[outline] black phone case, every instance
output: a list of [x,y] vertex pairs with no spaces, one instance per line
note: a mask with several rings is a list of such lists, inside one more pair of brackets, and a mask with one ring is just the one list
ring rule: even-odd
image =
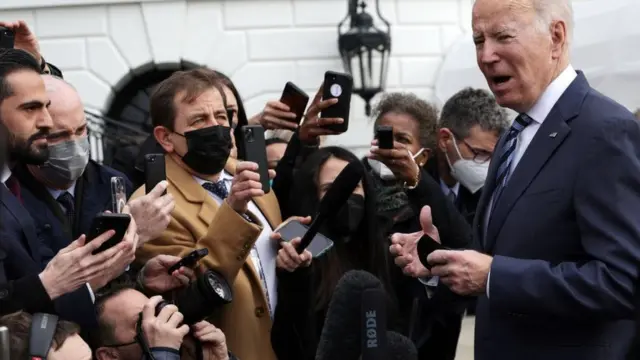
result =
[[417,245],[417,250],[419,259],[422,263],[427,269],[431,269],[431,265],[427,263],[426,259],[428,255],[437,250],[446,249],[446,248],[429,236],[425,234],[419,241]]
[[15,44],[15,35],[13,31],[7,28],[3,27],[0,26],[0,48],[14,48]]
[[379,126],[376,130],[376,137],[378,141],[378,147],[381,149],[393,149],[393,145],[394,140],[393,135],[393,128],[390,126]]
[[92,253],[96,254],[106,250],[116,245],[122,241],[125,235],[131,220],[130,214],[102,213],[94,217],[87,240],[88,243],[108,230],[114,230],[116,233],[108,240]]
[[301,89],[291,82],[287,82],[281,96],[280,102],[288,106],[292,112],[296,114],[295,124],[299,124],[304,114],[309,101],[309,96]]
[[158,183],[166,179],[166,171],[165,158],[163,154],[149,154],[145,156],[145,191],[147,194],[153,190]]
[[327,125],[326,128],[337,132],[346,132],[348,129],[351,97],[353,85],[353,80],[351,75],[332,71],[326,71],[323,86],[323,100],[334,98],[336,98],[332,93],[332,86],[337,85],[341,90],[341,91],[338,97],[338,103],[333,105],[322,111],[321,116],[323,118],[341,118],[345,121],[341,124],[337,124]]
[[263,127],[259,125],[247,125],[242,127],[242,140],[245,152],[245,158],[244,160],[257,163],[259,168],[258,171],[263,190],[266,195],[270,190],[270,185],[268,169],[268,164],[266,152],[265,136],[265,132]]

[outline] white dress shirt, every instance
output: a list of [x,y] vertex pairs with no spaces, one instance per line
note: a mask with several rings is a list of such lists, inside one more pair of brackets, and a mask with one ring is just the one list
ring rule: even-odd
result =
[[[68,192],[72,197],[75,201],[75,193],[76,181],[73,181],[73,182],[69,188],[65,190],[61,190],[57,189],[47,188],[48,191],[57,202],[58,197],[65,192]],[[59,205],[63,211],[64,212],[66,213],[66,209],[59,202]]]
[[[277,248],[275,243],[271,241],[270,236],[273,231],[267,219],[253,201],[250,201],[248,205],[248,211],[258,219],[263,228],[255,245],[257,251],[259,256],[251,256],[251,260],[258,273],[263,272],[267,286],[267,290],[270,308],[272,312],[271,316],[274,315],[277,304],[277,287],[276,268]],[[223,170],[219,179],[224,182],[228,192],[231,192],[231,184],[233,176]],[[224,200],[212,193],[208,192],[213,199],[219,204]],[[195,176],[194,179],[201,185],[208,181]]]
[[[509,174],[513,174],[517,166],[537,132],[557,102],[577,76],[577,73],[570,64],[566,69],[562,71],[558,77],[554,79],[531,109],[525,112],[533,121],[519,133]],[[487,236],[486,235],[492,209],[493,195],[492,195],[483,219],[484,225],[483,237]],[[489,276],[486,291],[489,297],[489,287],[490,273]]]

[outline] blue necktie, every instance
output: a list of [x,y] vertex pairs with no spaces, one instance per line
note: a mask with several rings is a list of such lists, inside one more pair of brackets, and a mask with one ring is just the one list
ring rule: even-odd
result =
[[511,169],[517,143],[517,137],[526,127],[532,123],[533,119],[523,113],[518,116],[513,123],[507,135],[503,146],[500,151],[498,159],[498,168],[496,178],[496,187],[494,192],[493,203],[495,207],[508,181],[511,174]]
[[205,189],[206,190],[217,196],[223,200],[227,198],[229,194],[225,184],[222,180],[215,183],[211,182],[206,182],[202,185]]

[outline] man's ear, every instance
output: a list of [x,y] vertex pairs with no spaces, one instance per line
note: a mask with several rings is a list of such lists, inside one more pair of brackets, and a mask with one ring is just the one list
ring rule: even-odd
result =
[[447,151],[447,143],[451,141],[455,141],[452,134],[450,130],[446,128],[442,128],[438,130],[437,139],[437,145],[439,150],[446,153]]
[[173,133],[166,128],[162,126],[156,126],[153,130],[153,134],[156,140],[161,146],[165,151],[167,153],[172,153],[174,150],[174,146],[169,137]]

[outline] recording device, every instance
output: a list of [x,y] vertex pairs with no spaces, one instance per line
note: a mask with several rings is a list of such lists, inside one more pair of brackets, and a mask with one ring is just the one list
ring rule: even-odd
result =
[[[146,194],[150,193],[155,187],[159,182],[166,180],[166,175],[165,158],[163,154],[154,153],[156,154],[151,154],[145,155],[144,171],[145,177],[145,190]],[[166,191],[162,194],[165,195]]]
[[11,351],[10,350],[10,334],[8,328],[4,326],[3,326],[1,327],[0,328],[0,360],[10,360]]
[[296,114],[296,119],[291,121],[299,124],[305,112],[309,99],[309,95],[291,82],[287,82],[281,96],[280,102],[286,105],[290,108],[290,111]]
[[393,126],[378,126],[376,130],[376,138],[378,141],[378,147],[381,149],[394,149],[394,141]]
[[105,232],[110,230],[114,230],[115,234],[92,253],[96,254],[106,250],[116,245],[122,241],[125,235],[131,221],[131,217],[129,214],[109,213],[101,213],[94,217],[87,239],[87,243],[93,240]]
[[[283,240],[289,242],[295,238],[304,236],[304,234],[308,232],[308,227],[296,220],[292,219],[283,224],[280,228],[276,229],[276,232],[280,234]],[[320,233],[317,233],[314,237],[309,245],[306,249],[312,254],[313,258],[318,258],[324,254],[333,247],[334,244],[332,240]]]
[[432,266],[426,261],[427,256],[436,250],[447,249],[439,243],[428,235],[424,234],[418,241],[417,246],[417,251],[419,259],[426,268],[430,270]]
[[388,351],[388,360],[418,360],[418,352],[413,342],[408,338],[398,333],[389,330],[386,334],[387,339]]
[[233,300],[233,296],[231,288],[226,279],[220,274],[210,269],[200,275],[187,287],[178,290],[163,294],[164,300],[156,306],[156,317],[165,305],[174,304],[184,316],[183,323],[188,325],[192,325],[206,318],[217,308],[229,303]]
[[321,114],[321,118],[341,118],[345,121],[341,124],[334,124],[326,125],[325,128],[338,132],[345,132],[348,130],[350,105],[353,83],[352,75],[331,71],[327,71],[325,74],[323,86],[323,100],[338,98],[338,103],[331,106],[323,110]]
[[123,177],[111,177],[111,187],[112,209],[113,213],[121,213],[126,205],[127,200],[125,184]]
[[245,154],[244,160],[256,163],[258,164],[258,172],[260,176],[260,181],[262,185],[262,189],[265,194],[270,192],[269,170],[266,152],[265,135],[265,131],[263,127],[259,125],[247,125],[242,127],[242,138]]
[[49,352],[56,329],[58,321],[58,316],[50,314],[37,313],[32,316],[32,320],[30,328],[29,345],[29,359],[35,360],[46,359]]
[[5,27],[0,26],[0,48],[14,48],[15,42],[15,35],[14,31]]
[[168,269],[168,274],[170,275],[177,270],[179,270],[181,267],[192,268],[197,264],[197,262],[209,254],[208,248],[203,248],[201,249],[197,249],[183,257],[180,261],[173,265]]
[[361,324],[362,335],[361,342],[361,360],[388,360],[388,350],[386,334],[387,330],[387,303],[388,299],[383,288],[370,288],[362,291]]
[[[345,273],[339,281],[334,291],[330,302],[316,353],[316,360],[358,360],[362,354],[362,346],[364,339],[368,339],[366,324],[362,320],[362,312],[364,308],[362,299],[368,291],[385,291],[381,282],[373,275],[367,272],[359,270],[353,270]],[[377,301],[373,303],[377,311],[385,312],[384,316],[377,316],[376,320],[386,316],[386,310],[379,310]],[[377,326],[373,328],[377,331],[387,331]],[[366,304],[371,312],[372,304]],[[370,354],[375,350],[371,348]],[[381,345],[379,341],[376,345]]]
[[320,202],[318,211],[307,231],[303,236],[299,245],[296,251],[300,254],[307,248],[318,233],[319,229],[325,221],[336,213],[346,202],[358,185],[364,174],[364,167],[360,161],[352,161],[346,166],[336,178],[333,183]]

